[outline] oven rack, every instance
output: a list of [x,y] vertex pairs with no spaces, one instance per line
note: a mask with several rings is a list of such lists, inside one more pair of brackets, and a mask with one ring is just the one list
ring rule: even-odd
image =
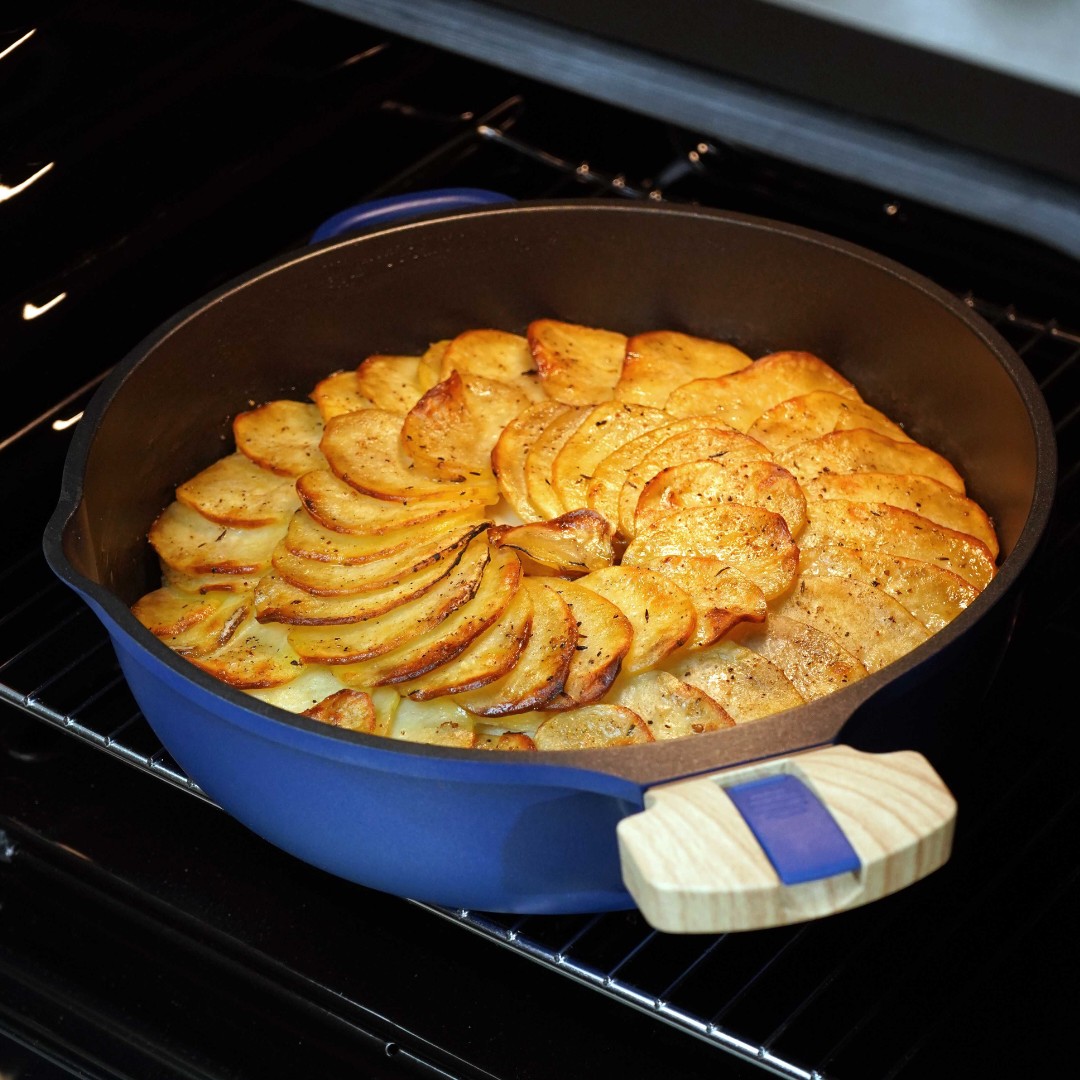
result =
[[[446,921],[772,1074],[797,1080],[896,1077],[921,1048],[947,1036],[937,1009],[912,1006],[906,992],[926,982],[941,956],[952,959],[956,980],[976,985],[1021,944],[1039,917],[1077,892],[1077,870],[1061,864],[1040,893],[1039,906],[1004,934],[997,928],[987,951],[986,923],[1019,872],[1057,844],[1079,797],[1064,791],[1042,826],[1003,854],[997,832],[1015,805],[1035,797],[1060,748],[1049,739],[1019,762],[1010,729],[1017,684],[1005,671],[990,690],[986,726],[955,787],[963,807],[953,859],[944,869],[911,889],[853,912],[806,925],[748,934],[671,936],[652,930],[636,912],[581,916],[511,916],[418,905]],[[35,514],[20,516],[22,532],[0,579],[10,603],[0,619],[0,700],[196,798],[210,801],[161,746],[127,690],[104,629],[87,607],[51,574],[41,553],[40,538],[51,492],[42,490]],[[1019,617],[1008,663],[1026,663],[1033,637],[1058,639],[1063,657],[1077,645],[1076,588],[1064,589],[1054,569],[1080,525],[1076,493],[1080,462],[1077,428],[1080,333],[967,295],[963,298],[1010,341],[1038,379],[1055,419],[1062,460],[1056,512],[1044,553],[1033,565],[1023,602],[1037,612],[1038,629]],[[3,483],[62,460],[72,424],[95,387],[90,385],[0,447]],[[913,1012],[897,1043],[897,1008]],[[880,982],[888,968],[893,989],[882,993]],[[1009,772],[1007,786],[986,782]]]

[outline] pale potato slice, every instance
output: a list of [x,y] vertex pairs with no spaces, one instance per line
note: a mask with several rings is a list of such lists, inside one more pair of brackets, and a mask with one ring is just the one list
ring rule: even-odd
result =
[[730,344],[670,330],[657,330],[634,335],[628,339],[621,374],[614,391],[616,400],[651,406],[662,410],[674,389],[693,379],[719,377],[751,365],[751,357]]
[[500,618],[522,584],[522,573],[519,560],[511,551],[493,549],[476,594],[439,624],[400,646],[373,658],[337,668],[339,678],[348,685],[360,688],[407,682],[453,660]]
[[469,643],[467,647],[452,660],[415,679],[399,684],[399,692],[416,700],[423,700],[445,694],[458,693],[484,686],[507,674],[516,665],[527,642],[532,629],[532,602],[530,590],[517,588],[497,620]]
[[467,375],[475,375],[516,386],[532,403],[547,399],[527,337],[496,329],[476,329],[463,332],[449,341],[441,359],[439,376],[440,380],[445,379],[454,371]]
[[608,703],[595,703],[576,707],[554,714],[540,724],[532,738],[536,749],[541,751],[589,749],[630,745],[655,741],[648,725],[634,712],[624,706]]
[[552,473],[553,463],[559,451],[590,411],[583,407],[570,407],[550,421],[528,450],[524,463],[525,486],[528,500],[542,519],[551,519],[559,516],[569,509],[563,506],[552,484]]
[[252,617],[241,625],[223,648],[207,656],[188,656],[188,660],[200,669],[235,688],[245,690],[280,686],[295,680],[303,670],[302,661],[289,644],[286,627],[274,624],[261,624]]
[[661,669],[654,669],[639,672],[619,679],[609,693],[608,700],[625,706],[641,717],[649,728],[656,740],[669,740],[733,727],[736,721],[720,704],[701,689],[684,682],[669,672]]
[[623,334],[606,329],[590,327],[548,318],[531,321],[526,331],[529,346],[545,392],[551,398],[575,406],[591,405],[610,399],[621,374],[627,339]]
[[283,476],[295,477],[312,469],[326,466],[319,447],[324,427],[322,416],[316,405],[292,400],[276,400],[237,415],[232,425],[237,450],[249,457],[256,465]]
[[973,602],[981,590],[954,572],[938,564],[871,549],[854,549],[834,544],[811,548],[803,547],[800,552],[800,575],[826,575],[855,579],[883,590],[895,598],[932,632],[939,630],[954,619]]
[[295,680],[279,686],[262,689],[255,688],[244,691],[252,697],[292,713],[298,714],[345,688],[329,666],[305,665]]
[[174,501],[156,519],[148,532],[149,542],[163,562],[172,568],[185,574],[256,575],[269,570],[271,555],[287,528],[287,521],[265,526],[248,528],[232,528],[209,520],[191,508]]
[[566,511],[587,507],[587,488],[597,465],[613,451],[644,432],[658,427],[669,419],[663,411],[651,407],[608,400],[592,408],[559,450],[551,464],[551,483],[559,502]]
[[562,692],[546,702],[547,709],[590,704],[600,699],[616,677],[633,640],[633,625],[617,606],[599,594],[572,581],[551,577],[533,578],[553,590],[566,602],[577,625],[577,639]]
[[416,597],[363,622],[330,626],[314,625],[291,625],[288,640],[299,656],[307,663],[345,664],[381,655],[399,646],[405,645],[440,623],[474,596],[478,589],[489,558],[489,550],[486,537],[480,534],[471,543],[453,569],[434,585]]
[[783,518],[778,514],[755,507],[726,504],[675,510],[647,523],[625,550],[622,561],[626,564],[656,567],[657,561],[667,556],[693,554],[710,556],[726,566],[734,567],[759,587],[768,599],[784,593],[794,581],[798,570],[798,550]]
[[815,390],[780,402],[763,412],[749,428],[748,433],[777,453],[792,446],[839,430],[868,429],[898,441],[912,441],[902,427],[880,411],[864,402],[830,390]]
[[703,429],[715,429],[719,426],[707,416],[697,416],[677,420],[673,419],[658,427],[645,432],[614,450],[596,466],[587,488],[587,505],[602,514],[615,524],[618,520],[618,500],[629,471],[649,454],[656,446],[684,432]]
[[223,525],[250,528],[288,522],[300,503],[292,476],[282,476],[254,464],[248,456],[235,452],[220,459],[176,488],[176,499],[208,519]]
[[442,698],[429,701],[413,701],[404,697],[397,707],[389,734],[395,739],[432,745],[471,749],[476,745],[477,737],[474,726],[474,718],[450,699]]
[[377,498],[402,502],[435,497],[443,501],[455,497],[492,506],[498,500],[498,490],[490,470],[461,482],[438,480],[419,474],[402,448],[401,441],[402,417],[386,410],[370,409],[335,417],[328,422],[320,445],[330,469],[340,479],[359,491]]
[[880,589],[852,578],[807,575],[800,577],[796,587],[784,598],[772,602],[770,618],[776,615],[804,621],[832,638],[861,661],[869,672],[874,672],[905,655],[928,638],[930,632],[900,602]]
[[958,471],[946,458],[920,443],[896,440],[867,429],[854,429],[847,431],[838,431],[789,447],[775,455],[775,462],[790,470],[803,485],[824,474],[841,474],[865,472],[924,475],[936,480],[960,494],[965,495],[965,483]]
[[912,511],[952,530],[974,536],[985,544],[996,560],[1000,552],[999,541],[991,518],[979,504],[945,484],[928,476],[913,474],[868,472],[838,473],[827,472],[803,481],[802,488],[807,499],[837,499],[875,503],[885,503]]
[[217,599],[214,609],[203,618],[172,633],[164,632],[151,628],[161,642],[178,654],[186,657],[209,656],[226,645],[249,619],[253,609],[253,594],[220,592],[211,595]]
[[324,423],[336,416],[362,409],[375,407],[373,402],[361,393],[355,369],[335,372],[319,381],[312,390],[310,397],[318,409]]
[[528,590],[533,610],[531,634],[517,664],[506,675],[482,688],[455,695],[455,700],[470,712],[483,716],[500,716],[527,712],[540,708],[563,691],[577,642],[576,621],[567,603],[558,593],[535,578],[523,578],[521,587]]
[[981,591],[997,573],[995,561],[986,545],[975,537],[946,528],[914,512],[883,503],[870,503],[827,499],[808,503],[809,522],[801,538],[802,545],[809,548],[831,545],[860,549],[871,549],[934,563],[956,573]]
[[260,579],[260,572],[231,574],[214,572],[193,574],[186,573],[160,561],[163,584],[182,592],[200,595],[213,592],[252,592]]
[[634,513],[634,532],[638,530],[644,522],[675,509],[730,503],[753,506],[779,513],[784,519],[792,536],[796,538],[806,524],[806,499],[802,489],[790,472],[772,462],[760,460],[739,460],[738,456],[689,462],[663,469],[647,482],[639,495]]
[[578,509],[545,522],[532,522],[520,525],[497,525],[488,530],[492,543],[513,548],[537,565],[562,572],[579,574],[613,564],[614,559],[613,530],[609,522],[595,511]]
[[374,407],[403,416],[414,406],[424,392],[420,385],[421,356],[374,354],[365,358],[356,368],[356,380],[359,393],[371,401]]
[[370,734],[377,733],[378,720],[374,704],[370,696],[362,691],[346,688],[342,688],[310,707],[302,711],[301,715],[320,721],[334,727]]
[[722,377],[693,379],[672,392],[665,407],[668,412],[680,417],[706,414],[741,431],[747,431],[759,416],[782,401],[815,390],[830,390],[858,401],[862,399],[853,384],[820,358],[808,352],[785,351],[770,354],[755,361],[749,366]]
[[488,479],[495,484],[490,455],[506,424],[530,404],[529,399],[517,386],[476,375],[463,375],[453,370],[449,376],[428,390],[407,413],[402,422],[400,435],[404,453],[420,472],[432,478],[461,481],[474,477]]
[[733,429],[718,426],[713,428],[700,428],[676,434],[658,444],[628,470],[618,497],[618,532],[623,537],[630,540],[636,533],[636,512],[639,499],[646,486],[663,470],[677,465],[700,460],[721,460],[727,462],[771,459],[771,453],[763,444]]
[[274,550],[271,560],[273,568],[281,579],[298,588],[316,596],[335,597],[386,588],[403,583],[409,578],[435,564],[456,560],[465,547],[486,525],[480,524],[462,524],[453,531],[445,532],[437,527],[417,538],[415,545],[386,557],[359,564],[326,563],[293,555],[281,544]]
[[807,701],[824,696],[853,683],[869,674],[864,664],[832,637],[806,622],[773,613],[763,624],[744,623],[733,630],[730,640],[747,647],[769,660],[782,671]]
[[698,688],[719,704],[734,720],[736,725],[752,721],[805,703],[805,698],[776,664],[749,648],[728,639],[698,650],[669,659],[662,668],[688,684]]
[[529,499],[526,477],[525,462],[532,447],[553,420],[569,410],[569,406],[549,399],[528,406],[506,425],[491,451],[491,466],[498,483],[500,493],[519,518],[526,523],[544,520],[544,515]]
[[577,579],[577,584],[594,591],[616,606],[631,623],[634,633],[629,650],[623,658],[621,671],[635,673],[653,667],[692,638],[697,627],[697,613],[692,598],[662,573],[643,566],[619,565],[602,568]]
[[317,470],[303,475],[296,480],[296,492],[302,506],[312,518],[325,528],[341,533],[360,535],[372,535],[414,527],[425,527],[437,518],[444,522],[467,509],[480,510],[484,505],[482,500],[470,501],[466,496],[452,495],[442,498],[434,496],[413,501],[397,501],[378,498],[359,491],[327,470]]

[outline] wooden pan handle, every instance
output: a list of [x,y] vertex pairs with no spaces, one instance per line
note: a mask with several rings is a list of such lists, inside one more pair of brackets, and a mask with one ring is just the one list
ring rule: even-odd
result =
[[[645,810],[620,821],[617,833],[624,883],[648,922],[657,930],[674,933],[712,933],[756,929],[801,922],[860,906],[906,887],[942,866],[950,856],[957,802],[925,758],[912,750],[870,755],[840,744],[719,773],[655,787],[645,793]],[[851,854],[850,867],[817,879],[785,884],[776,866],[792,881],[791,872],[775,849],[771,859],[727,790],[749,792],[770,787],[800,789],[816,815],[824,808],[826,829],[825,848],[834,853],[837,842]],[[785,777],[801,781],[805,788],[789,779],[774,785],[756,782]],[[781,803],[772,823],[785,815],[787,803]],[[798,838],[785,846],[798,849],[802,841]]]

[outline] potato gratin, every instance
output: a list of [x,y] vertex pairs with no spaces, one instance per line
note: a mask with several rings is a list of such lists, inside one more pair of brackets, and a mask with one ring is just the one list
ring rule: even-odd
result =
[[430,744],[523,751],[610,746],[677,738],[742,724],[830,693],[903,656],[966,608],[996,573],[998,544],[993,524],[952,464],[863,400],[854,384],[809,352],[779,352],[754,359],[728,344],[663,329],[634,336],[540,318],[523,335],[477,328],[433,345],[421,356],[374,355],[317,383],[307,401],[273,400],[234,417],[235,450],[180,485],[148,535],[162,567],[162,586],[132,605],[139,622],[198,668],[266,702],[338,727]]

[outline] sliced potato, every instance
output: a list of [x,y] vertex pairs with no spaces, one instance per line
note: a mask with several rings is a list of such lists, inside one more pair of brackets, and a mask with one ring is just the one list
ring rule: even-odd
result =
[[439,380],[446,379],[454,370],[463,375],[475,375],[515,386],[533,403],[547,399],[527,337],[496,329],[476,329],[463,332],[448,342],[440,363]]
[[220,459],[176,488],[176,499],[208,519],[222,525],[249,528],[288,522],[300,503],[293,478],[275,473],[254,464],[248,456],[237,451]]
[[214,572],[190,574],[174,568],[159,560],[162,573],[162,584],[182,592],[201,595],[213,592],[253,592],[260,578],[260,572],[231,574]]
[[402,417],[386,410],[369,409],[336,417],[327,422],[320,446],[331,471],[339,478],[357,490],[377,498],[402,502],[434,497],[444,500],[455,498],[492,505],[498,501],[498,490],[489,468],[460,482],[432,479],[417,472],[401,445]]
[[768,599],[780,595],[792,585],[798,570],[798,550],[783,518],[778,514],[755,507],[726,504],[675,510],[647,522],[623,553],[623,564],[656,566],[658,560],[668,556],[680,556],[688,552],[712,557],[724,565],[734,567],[760,588]]
[[476,745],[477,737],[474,726],[474,718],[450,699],[444,698],[421,702],[403,698],[396,709],[389,734],[396,739],[433,745],[470,749]]
[[952,530],[974,536],[985,544],[996,560],[1000,550],[998,538],[992,520],[979,504],[945,484],[928,476],[913,474],[869,472],[837,473],[827,472],[802,482],[803,491],[808,499],[837,499],[875,503],[885,503],[912,511]]
[[870,429],[897,441],[912,441],[903,428],[883,413],[864,402],[830,390],[815,390],[780,402],[765,411],[754,422],[747,432],[775,452],[779,452],[792,446],[839,430]]
[[895,440],[868,429],[854,429],[849,431],[838,431],[789,447],[775,455],[776,462],[790,470],[803,485],[822,475],[866,472],[926,475],[936,480],[960,494],[965,494],[965,483],[955,467],[938,453],[919,443]]
[[526,332],[529,346],[545,392],[551,398],[575,406],[591,405],[610,399],[621,374],[627,339],[623,334],[605,329],[590,327],[544,317],[530,322]]
[[287,522],[253,528],[234,528],[211,521],[189,507],[174,500],[153,523],[149,532],[149,542],[162,560],[171,568],[189,575],[256,575],[269,570],[271,555],[287,528]]
[[567,511],[587,507],[587,490],[594,468],[614,450],[640,434],[659,426],[668,420],[667,414],[650,407],[614,401],[607,401],[593,407],[558,451],[551,465],[551,483],[560,504]]
[[421,356],[374,354],[365,358],[356,369],[356,381],[359,393],[371,401],[374,407],[403,416],[414,406],[424,392],[420,385]]
[[997,573],[994,559],[986,545],[975,537],[946,528],[916,513],[887,504],[825,499],[808,503],[809,522],[801,538],[803,547],[835,545],[859,549],[871,549],[934,563],[956,573],[981,591]]
[[130,609],[141,624],[177,651],[183,653],[192,651],[211,652],[225,643],[239,621],[243,621],[250,612],[251,598],[249,594],[218,591],[202,594],[183,592],[171,586],[164,586],[145,594]]
[[751,357],[730,344],[669,330],[657,330],[634,335],[628,339],[621,374],[613,392],[617,400],[663,409],[672,391],[686,382],[698,378],[711,378],[725,375],[750,365]]
[[191,655],[188,660],[202,670],[235,688],[245,690],[279,686],[289,683],[299,676],[303,670],[302,661],[290,645],[286,628],[275,624],[260,624],[252,616],[238,628],[224,647],[206,656]]
[[822,697],[857,681],[868,673],[864,664],[832,637],[808,623],[773,613],[765,622],[758,624],[744,623],[733,630],[730,640],[747,647],[769,660],[782,671],[807,701]]
[[173,633],[155,633],[161,642],[180,655],[190,658],[211,655],[227,645],[250,618],[253,610],[253,598],[251,593],[221,593],[211,594],[220,600],[214,610],[202,619]]
[[299,714],[345,688],[329,666],[305,665],[296,679],[282,685],[263,689],[255,688],[245,691],[252,697],[290,712]]
[[739,725],[804,703],[806,699],[778,666],[753,650],[730,640],[724,640],[704,648],[669,659],[662,667],[684,682],[701,690],[720,705]]
[[858,550],[837,545],[827,545],[813,548],[803,547],[800,552],[800,575],[826,575],[856,579],[886,592],[896,599],[932,632],[942,628],[954,619],[974,601],[980,590],[954,572],[938,564],[871,549]]
[[554,461],[559,451],[590,411],[584,407],[569,407],[551,420],[529,448],[524,461],[524,472],[526,492],[529,503],[544,520],[558,517],[569,509],[563,506],[552,483],[552,470]]
[[572,750],[622,746],[655,741],[651,731],[641,717],[625,706],[608,703],[596,703],[576,707],[554,714],[540,724],[532,738],[537,751]]
[[621,677],[609,693],[609,700],[625,706],[641,717],[657,740],[675,739],[733,727],[736,721],[719,703],[702,690],[683,681],[666,670],[652,669]]
[[506,425],[491,451],[491,464],[501,495],[524,523],[544,520],[544,514],[530,501],[526,481],[525,462],[530,451],[549,423],[567,411],[570,407],[559,402],[544,400],[527,407]]
[[745,433],[766,410],[788,399],[815,390],[829,390],[856,400],[862,400],[853,384],[820,358],[808,352],[786,351],[770,354],[733,373],[715,378],[695,378],[672,392],[665,407],[667,411],[677,416],[708,415]]
[[342,688],[310,707],[302,711],[302,715],[339,728],[371,734],[378,733],[378,720],[372,698],[365,692],[347,688]]
[[653,667],[692,638],[697,626],[697,615],[692,598],[662,573],[644,566],[618,565],[599,569],[577,579],[577,584],[594,591],[616,606],[630,622],[633,632],[631,644],[622,662],[622,671],[632,673]]
[[256,465],[283,476],[295,477],[325,465],[319,446],[324,426],[322,416],[316,405],[292,400],[276,400],[237,415],[232,425],[237,450],[249,457]]
[[545,522],[532,522],[516,526],[506,525],[493,526],[489,531],[492,543],[513,548],[538,565],[563,572],[579,574],[613,564],[614,559],[613,530],[610,523],[595,511],[578,509]]
[[422,394],[441,380],[442,361],[451,339],[443,339],[431,343],[421,356],[417,373],[417,383]]
[[477,740],[474,748],[503,751],[535,751],[537,747],[531,736],[523,732],[514,731],[496,732],[487,732],[478,720],[477,727]]
[[318,409],[324,423],[336,416],[366,408],[374,408],[374,403],[361,393],[355,369],[335,372],[319,381],[311,392],[310,397]]

